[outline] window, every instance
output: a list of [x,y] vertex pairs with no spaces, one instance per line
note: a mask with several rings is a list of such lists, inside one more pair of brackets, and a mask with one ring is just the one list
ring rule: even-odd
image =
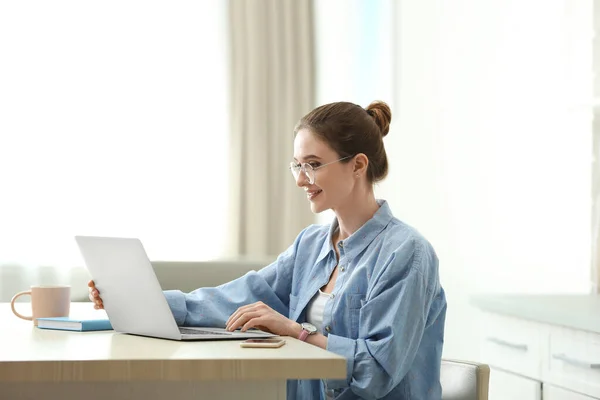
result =
[[61,1],[8,2],[0,5],[0,207],[0,264],[75,266],[83,265],[72,236],[76,234],[139,237],[152,260],[201,260],[218,256],[224,249],[227,188],[227,80],[226,1],[212,0],[199,2],[95,2]]

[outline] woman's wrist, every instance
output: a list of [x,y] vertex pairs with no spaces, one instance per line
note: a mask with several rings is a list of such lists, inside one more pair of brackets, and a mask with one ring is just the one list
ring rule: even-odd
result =
[[297,338],[299,337],[301,332],[302,332],[302,327],[298,322],[292,321],[290,320],[291,323],[288,331],[287,336]]
[[327,348],[328,338],[324,335],[318,332],[316,333],[308,336],[306,342],[307,343],[317,346],[326,350]]

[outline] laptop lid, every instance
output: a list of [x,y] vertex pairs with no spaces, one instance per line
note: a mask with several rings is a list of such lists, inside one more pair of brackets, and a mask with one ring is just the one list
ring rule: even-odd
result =
[[76,236],[75,238],[86,265],[101,295],[106,312],[115,331],[134,334],[180,340],[181,334],[155,274],[150,261],[140,240],[135,238],[121,238],[82,236]]

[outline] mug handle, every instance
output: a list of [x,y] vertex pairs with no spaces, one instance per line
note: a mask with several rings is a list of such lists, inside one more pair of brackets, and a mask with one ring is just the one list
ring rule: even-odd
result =
[[32,320],[32,316],[24,316],[17,312],[14,304],[17,298],[23,295],[30,295],[31,297],[31,291],[25,291],[15,294],[11,300],[11,307],[12,311],[16,316],[25,320],[33,321]]

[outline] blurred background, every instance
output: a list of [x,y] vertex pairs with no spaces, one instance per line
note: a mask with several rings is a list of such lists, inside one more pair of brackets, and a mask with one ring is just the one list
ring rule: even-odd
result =
[[329,223],[332,214],[313,215],[287,168],[292,155],[293,128],[297,120],[314,107],[332,101],[350,101],[365,107],[373,100],[385,100],[392,108],[392,127],[385,141],[390,163],[389,177],[375,188],[377,196],[388,200],[396,216],[417,228],[431,242],[439,255],[441,276],[449,302],[444,356],[478,360],[475,331],[464,329],[477,323],[470,300],[475,295],[501,293],[594,293],[598,286],[594,198],[598,194],[594,139],[598,86],[594,79],[600,53],[593,33],[599,24],[592,0],[230,0],[201,1],[58,1],[0,2],[0,296],[4,302],[16,291],[8,280],[34,284],[39,270],[71,271],[83,265],[72,237],[76,234],[140,237],[153,261],[200,261],[236,258],[270,260],[290,245],[297,233],[309,223]]

